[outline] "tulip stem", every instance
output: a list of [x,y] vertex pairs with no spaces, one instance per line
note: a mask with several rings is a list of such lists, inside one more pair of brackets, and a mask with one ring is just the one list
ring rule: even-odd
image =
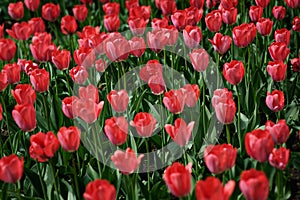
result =
[[49,162],[50,166],[50,170],[53,178],[54,180],[54,188],[56,192],[57,199],[60,199],[59,191],[57,186],[55,172],[53,163],[50,161]]
[[80,200],[80,194],[79,190],[78,181],[76,170],[76,166],[75,161],[76,158],[74,153],[73,155],[73,160],[72,158],[73,164],[73,171],[74,175],[75,187],[78,200],[79,198]]
[[230,130],[229,125],[226,125],[226,129],[227,141],[228,144],[231,144],[230,134]]
[[[148,178],[147,184],[147,188],[149,192],[151,190],[150,183],[150,158],[149,149],[148,140],[146,137],[145,142],[146,146],[147,158],[147,180]],[[151,199],[151,197],[149,194],[149,199]]]
[[67,81],[67,86],[69,94],[70,95],[71,95],[71,91],[70,86],[69,77],[66,70],[64,70],[64,74]]
[[238,87],[238,85],[235,85],[237,94],[238,102],[238,116],[237,129],[238,135],[239,145],[242,152],[243,143],[242,145],[242,142],[241,135],[240,120],[241,113],[240,110],[240,97]]
[[20,200],[21,200],[21,195],[20,190],[21,184],[20,186],[20,181],[18,181],[15,186],[16,186],[17,194],[17,198]]
[[41,184],[43,195],[45,200],[49,199],[48,198],[45,191],[44,185],[44,181],[42,179],[42,174],[40,166],[40,164],[37,160],[36,162],[38,170],[39,178]]
[[[14,143],[12,143],[9,131],[10,128],[9,127],[8,115],[5,102],[4,97],[3,99],[4,94],[2,92],[1,97],[1,101],[4,113],[5,113],[5,120],[7,128],[8,136],[9,136],[8,139],[11,147],[11,151],[14,153],[13,149],[13,145],[12,144]],[[1,144],[2,146],[2,142],[1,140]]]
[[205,113],[205,84],[204,77],[203,73],[201,73],[202,81],[202,92],[203,96],[202,111],[202,118],[204,133],[204,137],[206,133],[206,128]]
[[282,181],[282,172],[281,170],[277,170],[276,178],[277,184],[277,195],[278,193],[277,198],[279,200],[283,199],[282,196],[283,192],[282,189],[283,191],[282,183],[283,179]]
[[44,116],[47,121],[48,127],[47,126],[48,130],[52,129],[50,127],[50,116],[48,115],[47,102],[47,98],[46,100],[47,96],[46,92],[42,94],[43,99],[44,111],[44,115],[46,116]]

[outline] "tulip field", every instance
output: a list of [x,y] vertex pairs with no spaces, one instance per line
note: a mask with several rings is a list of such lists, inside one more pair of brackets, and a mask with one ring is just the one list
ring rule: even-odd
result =
[[0,5],[0,200],[12,199],[23,200],[122,200],[162,200],[175,199],[196,200],[271,200],[300,199],[300,0],[86,0],[1,0]]

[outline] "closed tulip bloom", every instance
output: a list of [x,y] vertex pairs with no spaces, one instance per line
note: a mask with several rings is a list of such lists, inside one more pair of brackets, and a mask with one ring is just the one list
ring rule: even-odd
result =
[[256,35],[256,28],[254,24],[253,23],[247,24],[246,23],[239,26],[234,27],[232,33],[233,31],[233,38],[235,45],[242,48],[246,47],[255,39]]
[[167,18],[163,18],[161,19],[157,18],[153,18],[151,22],[151,26],[153,30],[157,29],[166,28],[168,26],[168,22]]
[[166,44],[167,46],[171,46],[175,45],[178,39],[179,33],[177,29],[176,30],[175,26],[171,25],[169,26],[168,26],[164,29],[163,30],[164,34],[167,38],[167,42]]
[[137,0],[126,0],[125,3],[126,6],[125,6],[127,10],[129,10],[134,7],[138,7],[139,5],[139,1]]
[[87,69],[90,69],[94,63],[94,62],[96,58],[95,54],[92,48],[88,48],[82,47],[74,51],[74,60],[77,65],[79,65],[83,66]]
[[42,6],[42,17],[46,20],[52,22],[53,22],[59,17],[60,13],[60,6],[59,4],[47,3]]
[[130,46],[128,41],[125,37],[121,36],[113,36],[105,41],[105,51],[108,58],[112,61],[123,61],[127,59],[130,53]]
[[103,73],[105,70],[107,66],[106,62],[104,61],[106,60],[99,58],[101,59],[96,60],[95,63],[95,67],[98,72]]
[[18,104],[34,104],[34,103],[36,99],[36,94],[34,90],[33,90],[31,85],[27,84],[18,84],[13,91],[12,89],[11,92],[17,103]]
[[249,15],[250,18],[252,22],[257,22],[262,16],[263,12],[263,8],[260,6],[250,6]]
[[68,152],[73,152],[78,150],[80,144],[81,132],[78,128],[74,126],[69,126],[71,127],[61,127],[58,132],[57,134],[58,140],[63,149]]
[[217,10],[215,10],[211,12],[206,15],[205,19],[206,27],[212,32],[218,32],[220,29],[222,25],[222,16],[221,11]]
[[214,177],[209,177],[205,179],[207,180],[201,180],[197,182],[195,187],[196,199],[199,200],[228,200],[232,194],[234,190],[235,186],[235,181],[231,180],[229,181],[223,186],[221,181],[218,178]]
[[153,116],[152,114],[145,112],[140,112],[136,114],[133,121],[130,122],[130,125],[134,127],[135,127],[136,130],[138,134],[142,137],[150,137],[152,134],[154,130],[157,123],[157,121]]
[[175,143],[176,143],[180,146],[183,147],[189,142],[194,126],[194,121],[191,122],[187,125],[185,121],[183,119],[179,118],[177,118],[174,123],[174,126],[170,124],[166,124],[164,127],[167,133],[168,133]]
[[35,11],[39,8],[40,2],[40,0],[24,0],[25,6],[31,11]]
[[18,64],[21,68],[23,72],[24,71],[27,75],[30,75],[31,72],[39,67],[38,64],[33,62],[32,60],[18,59],[17,66]]
[[98,103],[99,103],[99,99],[98,88],[95,86],[91,84],[90,83],[87,87],[83,87],[83,86],[79,88],[79,95],[80,99],[91,99],[93,102]]
[[75,5],[72,10],[73,13],[75,18],[80,22],[86,21],[84,20],[87,18],[88,14],[88,10],[86,6],[87,5],[81,4],[83,5]]
[[185,28],[186,24],[186,22],[187,14],[185,10],[178,10],[171,15],[171,19],[173,24],[177,29],[182,30]]
[[205,71],[208,66],[210,59],[208,53],[204,50],[206,49],[192,49],[194,50],[190,53],[189,54],[190,59],[194,69],[195,70],[199,72],[201,72]]
[[169,90],[169,91],[164,93],[163,102],[165,106],[170,112],[174,114],[178,114],[182,112],[183,112],[184,107],[185,103],[186,95],[183,89],[179,89],[177,90]]
[[28,22],[29,25],[31,26],[32,34],[36,33],[40,33],[45,32],[45,24],[42,18],[40,17],[36,17],[38,18],[31,18]]
[[100,115],[103,108],[104,102],[105,101],[98,102],[100,103],[94,103],[96,102],[92,99],[80,99],[76,101],[75,100],[73,107],[76,116],[78,116],[85,122],[89,124],[91,124],[95,122],[98,118]]
[[115,187],[106,180],[102,179],[98,179],[96,180],[88,183],[88,184],[83,195],[84,199],[87,200],[93,200],[97,199],[106,200],[115,200],[116,198],[116,191]]
[[257,6],[260,6],[264,8],[267,7],[270,2],[270,0],[255,0]]
[[256,24],[257,31],[263,36],[271,35],[270,34],[272,30],[273,22],[274,21],[272,21],[268,18],[260,18]]
[[0,180],[7,183],[15,183],[21,179],[23,175],[24,167],[24,157],[20,158],[16,155],[14,154],[10,154],[12,155],[2,157],[0,160]]
[[249,169],[251,170],[246,170],[241,173],[239,187],[243,194],[246,200],[254,200],[258,199],[262,200],[266,200],[268,199],[269,189],[269,182],[267,178],[267,177],[263,171],[259,171],[254,169]]
[[105,3],[102,7],[105,14],[106,15],[115,15],[113,14],[119,15],[120,9],[120,4],[116,2],[107,2],[109,3]]
[[143,38],[141,37],[134,37],[130,40],[129,41],[130,48],[131,50],[131,54],[136,57],[141,57],[144,53],[146,49],[146,44]]
[[28,40],[32,33],[32,30],[30,25],[26,22],[22,22],[20,23],[14,23],[11,30],[10,29],[6,29],[6,32],[12,37],[18,40]]
[[[294,58],[291,60],[292,70],[296,72],[300,72],[300,56],[299,54],[299,58]],[[0,87],[1,88],[1,85]],[[1,89],[0,90],[1,92]]]
[[62,17],[61,22],[61,26],[60,26],[62,33],[66,35],[75,33],[78,27],[76,20],[73,16],[69,15],[65,15],[67,16]]
[[290,134],[290,130],[285,120],[279,120],[278,123],[275,124],[275,123],[269,120],[268,120],[265,125],[266,131],[267,129],[270,133],[273,139],[275,144],[282,144],[286,142]]
[[238,0],[221,0],[221,4],[224,9],[229,9],[234,8],[238,6]]
[[36,127],[36,112],[34,106],[31,104],[24,104],[20,105],[16,105],[13,110],[12,112],[12,116],[14,120],[18,126],[22,131],[29,132],[33,131]]
[[300,32],[300,17],[297,16],[293,19],[292,24],[292,29],[296,32]]
[[199,9],[195,7],[190,7],[185,9],[186,13],[186,25],[196,26],[199,22],[201,19],[203,15],[203,9]]
[[235,148],[230,144],[224,144],[220,145],[210,145],[205,148],[204,153],[204,160],[206,165],[210,171],[211,172],[215,174],[218,174],[222,173],[227,170],[230,170],[235,164],[237,153],[237,149]]
[[222,89],[218,89],[214,91],[214,95],[212,99],[212,104],[214,108],[217,104],[222,103],[226,103],[228,99],[232,99],[233,98],[232,93],[231,91],[230,91],[226,88]]
[[153,51],[157,53],[159,53],[164,47],[167,43],[168,42],[168,38],[164,33],[164,31],[159,29],[156,29],[151,32],[148,32],[147,35],[147,43],[149,48]]
[[40,92],[44,92],[48,91],[50,82],[50,76],[49,72],[44,69],[37,69],[33,71],[32,71],[30,75],[30,81],[33,86],[35,90],[35,91]]
[[268,48],[268,50],[270,54],[271,58],[272,56],[273,61],[284,61],[287,57],[290,52],[290,50],[285,43],[281,42],[273,42]]
[[154,75],[150,77],[148,81],[148,85],[151,90],[153,94],[158,95],[162,94],[165,90],[165,83],[162,75],[157,75],[159,74],[155,75]]
[[213,46],[215,51],[222,55],[224,55],[230,48],[232,41],[232,40],[230,36],[224,36],[220,33],[216,33],[212,40],[210,39],[208,39],[209,41]]
[[126,90],[122,90],[116,91],[117,90],[113,90],[107,95],[107,99],[108,101],[111,105],[113,109],[117,112],[124,112],[127,108],[129,100],[129,98]]
[[161,10],[164,16],[168,16],[175,12],[177,10],[176,5],[176,4],[175,0],[160,0],[159,3],[159,7]]
[[291,34],[289,30],[285,28],[281,28],[283,29],[277,29],[274,34],[275,41],[278,42],[282,42],[286,44],[288,46],[290,42],[290,34]]
[[294,9],[300,6],[300,1],[298,0],[284,0],[287,6],[293,9]]
[[193,7],[197,7],[199,9],[203,8],[204,4],[204,0],[190,0],[190,6]]
[[62,110],[65,116],[66,116],[71,119],[75,118],[76,117],[77,117],[74,106],[76,100],[77,102],[78,98],[79,97],[73,96],[69,97],[67,97],[62,100]]
[[225,24],[227,24],[231,25],[235,23],[236,23],[237,15],[238,11],[236,7],[235,9],[234,7],[228,10],[227,9],[223,9],[221,10],[222,12],[222,19]]
[[269,155],[274,147],[274,143],[271,135],[269,131],[267,130],[256,129],[251,132],[248,132],[245,137],[245,141],[246,151],[249,156],[256,160],[260,162],[264,162],[268,160]]
[[120,20],[118,15],[114,14],[115,15],[105,15],[104,18],[104,25],[105,29],[109,32],[114,32],[118,30],[120,26]]
[[272,93],[267,92],[266,102],[266,106],[267,104],[268,108],[274,112],[276,112],[281,111],[284,107],[284,93],[281,91],[277,90],[273,90]]
[[0,92],[4,90],[5,90],[8,85],[8,81],[7,72],[3,70],[1,70],[0,73]]
[[139,75],[140,79],[146,82],[148,82],[148,81],[151,77],[155,75],[159,75],[162,76],[162,66],[159,62],[158,60],[149,60],[144,67],[142,67],[139,73]]
[[188,26],[190,25],[186,26],[184,30],[183,31],[183,38],[185,43],[188,48],[193,48],[197,47],[202,39],[202,33],[201,29],[197,26]]
[[71,53],[68,50],[64,49],[62,50],[57,50],[53,52],[52,57],[52,62],[56,67],[56,68],[60,70],[64,70],[68,69],[70,62],[71,57]]
[[223,69],[223,74],[225,78],[229,83],[234,85],[239,84],[242,80],[244,76],[245,69],[244,68],[244,64],[240,61],[234,60],[229,63],[225,63]]
[[104,132],[112,144],[117,145],[121,145],[125,143],[127,138],[128,132],[128,123],[125,117],[121,116],[119,117],[113,117],[105,120]]
[[284,19],[286,15],[286,8],[282,6],[274,6],[272,9],[272,13],[275,19],[280,20]]
[[148,23],[151,15],[151,7],[149,6],[139,6],[137,7],[131,8],[129,11],[129,17],[142,18],[144,19],[146,23]]
[[46,133],[38,132],[37,134],[31,135],[30,139],[30,143],[29,152],[31,158],[38,161],[39,162],[46,162],[55,155],[60,146],[60,144],[53,132],[50,131]]
[[114,152],[113,156],[111,156],[111,159],[117,169],[121,171],[124,175],[130,174],[132,173],[138,168],[141,161],[144,156],[143,154],[142,154],[137,157],[135,153],[132,149],[128,148],[127,148],[125,152],[118,150]]
[[35,60],[40,62],[47,61],[51,61],[52,57],[52,53],[57,49],[55,45],[53,44],[48,45],[44,43],[38,43],[36,44],[30,44],[30,49],[33,56]]
[[194,107],[196,105],[200,95],[200,90],[198,85],[196,84],[187,84],[183,86],[183,90],[185,94],[186,98],[185,99],[185,104],[189,107]]
[[15,20],[19,20],[23,18],[24,14],[24,9],[23,2],[20,1],[16,3],[10,3],[8,7],[8,13],[12,19],[13,18]]
[[267,70],[268,74],[271,76],[272,80],[277,82],[282,81],[284,80],[286,76],[287,66],[286,64],[281,61],[270,61],[269,63],[268,61]]
[[16,51],[16,45],[13,40],[12,40],[8,38],[4,38],[0,39],[0,50],[1,48],[0,55],[0,60],[5,61],[11,61],[15,55]]
[[290,153],[289,149],[283,148],[285,147],[281,147],[278,149],[274,148],[269,156],[269,161],[270,165],[278,169],[283,170],[285,169],[288,163],[289,159]]
[[11,63],[13,64],[8,64],[4,65],[4,66],[2,70],[3,72],[4,70],[7,74],[7,80],[9,84],[14,84],[20,82],[21,76],[21,67],[15,63]]
[[88,73],[85,67],[81,66],[77,66],[75,67],[70,70],[69,71],[70,76],[74,82],[74,83],[82,85],[83,84],[84,84],[88,77]]
[[192,163],[190,163],[186,166],[182,165],[181,163],[175,162],[170,166],[166,169],[163,175],[163,178],[168,188],[173,195],[177,197],[182,197],[186,196],[190,193],[191,189],[191,183],[192,185],[191,179],[192,179],[191,175],[192,171]]
[[145,31],[147,25],[147,21],[144,20],[144,18],[140,18],[130,17],[128,19],[128,24],[131,31],[134,35],[143,35]]

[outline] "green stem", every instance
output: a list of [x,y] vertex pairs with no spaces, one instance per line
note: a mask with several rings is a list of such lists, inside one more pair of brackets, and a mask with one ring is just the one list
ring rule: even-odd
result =
[[2,91],[1,97],[1,101],[3,110],[5,114],[5,122],[7,127],[7,131],[9,136],[8,139],[11,147],[11,151],[14,153],[13,147],[12,143],[13,144],[11,140],[10,134],[10,130],[8,118],[8,114],[4,98],[3,96],[4,96],[3,92]]
[[204,135],[205,135],[207,130],[206,129],[205,111],[205,97],[206,99],[205,92],[205,84],[204,77],[203,73],[201,73],[202,81],[202,93],[203,97],[202,110],[202,119],[203,125]]
[[69,81],[69,77],[67,73],[67,70],[64,70],[64,74],[67,81],[67,88],[70,96],[72,94],[71,91],[70,82]]
[[237,129],[238,135],[239,145],[242,152],[243,145],[242,142],[240,123],[240,118],[241,114],[240,109],[240,97],[238,87],[238,85],[235,85],[238,99],[238,119],[237,126],[238,124]]
[[79,198],[80,200],[80,194],[79,190],[78,181],[76,170],[76,165],[75,160],[76,158],[74,153],[73,155],[73,160],[72,158],[73,162],[73,171],[74,175],[75,187],[78,200]]
[[226,129],[227,143],[230,144],[231,144],[231,140],[230,137],[231,139],[230,132],[229,125],[226,125]]
[[21,184],[20,186],[20,181],[18,181],[15,185],[17,192],[17,198],[20,200],[21,200],[21,195],[20,190]]
[[43,176],[41,171],[40,164],[37,160],[36,162],[38,170],[39,178],[41,185],[44,198],[46,200],[48,199],[47,195],[45,191],[44,185],[44,181],[42,179]]
[[[150,181],[150,158],[149,149],[148,140],[146,137],[145,142],[146,146],[147,158],[147,179],[148,177],[147,181],[148,179],[147,184],[147,188],[149,192],[151,190]],[[151,200],[151,195],[149,197]]]
[[277,170],[276,178],[277,190],[277,199],[279,200],[283,199],[283,189],[282,185],[283,187],[282,183],[283,179],[282,181],[282,172],[281,170]]
[[49,160],[51,174],[54,180],[54,188],[56,192],[57,199],[60,199],[60,196],[58,188],[56,181],[55,171],[53,163],[50,161]]
[[47,106],[48,108],[47,104],[48,106],[47,101],[47,93],[45,92],[46,93],[42,93],[43,100],[44,112],[45,116],[44,116],[47,121],[48,127],[47,127],[49,131],[51,129],[50,120],[49,113],[48,115],[48,110]]

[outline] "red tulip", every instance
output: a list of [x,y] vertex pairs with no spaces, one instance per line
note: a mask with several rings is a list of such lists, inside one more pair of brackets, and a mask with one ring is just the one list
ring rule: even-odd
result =
[[185,104],[189,107],[194,107],[196,105],[200,95],[200,90],[198,85],[196,84],[190,85],[192,84],[186,84],[183,88],[183,90],[185,94],[186,98],[185,99]]
[[217,4],[218,2],[219,4],[220,0],[206,0],[206,6],[209,10],[210,9],[214,8]]
[[13,154],[10,154],[12,155],[2,157],[0,160],[0,180],[7,183],[15,183],[21,179],[23,175],[24,167],[24,157],[23,157],[20,159],[17,155]]
[[201,72],[205,71],[208,66],[210,59],[208,53],[204,50],[206,49],[192,49],[194,50],[190,53],[189,54],[190,59],[194,69],[199,72]]
[[57,135],[58,140],[63,149],[68,152],[73,152],[78,150],[80,144],[81,132],[77,127],[73,126],[67,128],[65,127],[61,127],[58,132]]
[[277,124],[269,120],[268,120],[265,125],[266,131],[267,129],[270,133],[273,139],[275,144],[282,144],[286,142],[289,136],[290,132],[290,130],[285,120],[279,120]]
[[75,5],[72,10],[73,13],[75,18],[80,22],[86,21],[84,20],[86,19],[88,14],[88,10],[86,6],[87,5],[81,4],[83,5]]
[[289,159],[290,152],[289,149],[283,148],[285,147],[279,147],[281,148],[277,149],[274,148],[269,156],[269,164],[278,169],[283,170],[285,169],[288,163]]
[[274,6],[272,9],[272,13],[275,19],[280,20],[284,19],[286,14],[286,8],[282,6]]
[[31,52],[35,60],[41,62],[47,61],[51,61],[52,57],[52,53],[57,49],[55,45],[54,44],[48,45],[41,43],[37,43],[39,44],[31,44],[30,47]]
[[197,7],[199,9],[203,8],[204,4],[204,0],[190,0],[190,6],[193,7]]
[[238,6],[238,0],[221,0],[221,4],[224,9],[230,9]]
[[274,36],[276,42],[282,42],[286,44],[288,46],[290,42],[290,33],[291,35],[290,31],[285,28],[281,28],[283,29],[279,29],[275,31]]
[[98,88],[95,86],[91,84],[90,83],[87,87],[83,87],[83,86],[79,88],[79,95],[80,99],[91,99],[93,102],[98,103],[99,103],[99,99]]
[[257,129],[250,132],[248,132],[245,137],[245,143],[247,154],[254,159],[259,161],[260,162],[264,162],[268,160],[268,157],[274,147],[274,143],[271,134],[266,130]]
[[126,0],[125,3],[127,11],[128,10],[132,9],[130,8],[138,7],[139,5],[139,1],[137,0]]
[[234,101],[232,98],[232,93],[225,88],[226,89],[218,89],[214,91],[214,95],[212,99],[212,104],[215,110],[217,118],[221,123],[226,124],[230,124],[233,122],[236,111],[236,106]]
[[257,22],[262,16],[263,12],[263,8],[260,6],[250,6],[249,15],[252,22]]
[[156,29],[152,31],[147,33],[147,41],[149,48],[153,51],[157,53],[161,51],[167,43],[168,42],[168,38],[164,33],[164,31],[159,29]]
[[106,15],[119,15],[120,11],[120,4],[116,2],[107,2],[109,3],[105,3],[102,7],[105,14]]
[[158,62],[160,61],[154,60],[149,60],[144,67],[142,67],[139,73],[140,79],[146,82],[148,82],[150,78],[151,77],[155,75],[162,76],[162,65]]
[[274,112],[276,112],[281,111],[284,107],[284,93],[281,91],[277,90],[273,90],[272,93],[267,92],[266,102],[266,106],[267,104],[268,108]]
[[78,116],[76,115],[74,105],[76,100],[77,102],[78,98],[79,97],[73,96],[69,97],[67,97],[62,100],[62,110],[65,115],[66,116],[71,119],[73,119],[74,118]]
[[47,3],[42,6],[42,17],[46,20],[48,21],[53,22],[59,17],[60,13],[60,8],[59,4]]
[[23,104],[21,105],[17,105],[15,106],[13,111],[12,112],[12,116],[14,120],[18,126],[22,131],[29,132],[33,131],[36,127],[36,112],[33,105],[31,104]]
[[298,0],[284,0],[288,7],[289,7],[293,9],[294,9],[300,6],[300,1]]
[[199,22],[201,19],[203,15],[203,9],[199,9],[195,7],[190,7],[185,9],[186,13],[186,25],[196,26]]
[[106,200],[115,200],[116,198],[116,191],[115,187],[106,180],[101,179],[97,179],[97,180],[90,182],[89,182],[83,195],[84,199],[87,200],[93,200],[97,199]]
[[73,16],[69,15],[65,15],[67,16],[62,17],[61,22],[61,26],[60,26],[62,33],[66,35],[75,33],[78,27],[76,20]]
[[0,55],[0,60],[5,61],[11,61],[15,55],[16,51],[16,45],[13,40],[12,40],[8,38],[6,39],[7,38],[4,38],[0,39],[0,50],[1,48]]
[[12,19],[13,18],[15,20],[19,20],[23,18],[24,14],[24,11],[23,2],[20,1],[16,3],[10,3],[8,7],[8,13]]
[[141,18],[129,17],[128,20],[128,24],[131,31],[134,35],[143,35],[145,31],[147,24],[147,22],[143,19],[145,18]]
[[40,2],[40,0],[24,0],[25,6],[31,11],[35,11],[39,8]]
[[121,116],[119,117],[113,117],[105,120],[105,124],[104,129],[106,135],[112,144],[117,145],[121,145],[125,143],[127,138],[128,132],[128,123],[125,117]]
[[75,67],[70,70],[69,71],[70,76],[74,82],[74,83],[82,85],[83,84],[84,84],[88,77],[88,73],[86,69],[82,66],[77,66]]
[[267,70],[268,74],[270,75],[273,80],[274,81],[278,82],[284,80],[286,76],[287,67],[286,63],[285,65],[282,61],[270,61],[269,63],[268,61]]
[[153,18],[151,24],[151,26],[153,30],[157,29],[166,28],[168,26],[168,22],[167,18],[163,18],[161,19],[157,18]]
[[32,44],[36,45],[35,44],[43,43],[45,45],[49,45],[53,44],[52,39],[52,37],[50,33],[44,32],[42,33],[35,33],[35,34],[32,39]]
[[148,23],[151,15],[151,7],[149,6],[139,6],[137,7],[131,8],[129,11],[129,17],[132,18],[132,17],[135,18],[143,18],[146,23]]
[[136,57],[141,57],[144,53],[146,49],[146,45],[144,39],[141,37],[133,37],[133,39],[132,37],[130,41],[129,39],[130,51],[131,49],[131,54]]
[[176,11],[177,10],[176,5],[176,4],[175,0],[160,0],[159,3],[159,7],[162,11],[163,15],[166,16],[170,15]]
[[29,24],[31,28],[32,34],[36,33],[40,33],[45,32],[45,24],[42,18],[38,17],[36,18],[32,18],[28,21],[28,25]]
[[152,115],[152,114],[145,112],[140,112],[135,115],[134,120],[130,122],[130,125],[136,128],[137,133],[142,137],[150,137],[152,134],[155,128],[157,121]]
[[220,33],[216,33],[213,39],[208,39],[209,41],[213,46],[215,51],[222,55],[226,53],[230,48],[232,41],[231,37],[229,36],[224,36]]
[[299,58],[293,58],[291,61],[292,66],[292,70],[296,72],[300,72],[300,56],[299,54]]
[[221,11],[217,10],[214,10],[212,11],[206,15],[205,19],[206,27],[212,32],[218,32],[220,29],[222,25],[222,16]]
[[269,182],[264,172],[262,171],[258,171],[254,169],[249,169],[251,170],[246,170],[241,173],[239,187],[243,194],[246,200],[255,200],[257,199],[262,200],[266,200],[268,199],[269,189]]
[[268,18],[260,18],[256,24],[257,31],[263,36],[271,35],[270,34],[272,30],[273,22],[274,21],[272,21]]
[[186,24],[186,22],[187,14],[185,10],[178,10],[171,15],[171,19],[173,24],[177,29],[182,30],[185,28]]
[[151,90],[153,94],[158,95],[162,94],[165,90],[165,83],[163,77],[164,76],[157,75],[153,75],[155,76],[151,76],[148,81],[148,85]]
[[62,50],[57,50],[53,52],[52,57],[52,62],[56,67],[57,69],[62,70],[68,69],[71,57],[71,53],[68,50],[64,49]]
[[224,171],[229,170],[235,165],[236,158],[237,154],[237,149],[235,148],[230,144],[223,144],[221,145],[210,145],[205,148],[204,153],[204,160],[207,167],[212,173],[217,174],[223,173]]
[[1,70],[4,71],[7,73],[7,80],[9,84],[14,84],[20,82],[21,76],[21,67],[15,63],[11,63],[13,64],[8,64],[4,65],[3,69]]
[[192,168],[192,164],[190,163],[186,166],[183,165],[177,162],[175,162],[170,166],[166,169],[163,175],[163,178],[168,188],[173,195],[177,197],[182,197],[186,196],[190,193],[191,189],[191,181],[192,177],[191,176]]
[[115,15],[105,15],[104,18],[104,23],[105,29],[109,32],[114,32],[118,30],[120,26],[120,20],[118,15],[114,14]]
[[38,132],[37,134],[31,135],[30,139],[30,143],[29,152],[31,158],[36,160],[39,162],[46,162],[51,158],[52,158],[60,146],[60,144],[53,132],[50,131],[46,133]]
[[260,6],[264,8],[267,7],[270,2],[270,0],[255,0],[257,6]]
[[245,69],[244,68],[244,64],[240,61],[234,60],[229,63],[225,63],[223,69],[223,74],[225,78],[229,83],[234,85],[239,84],[242,80],[244,76]]
[[26,74],[29,75],[30,75],[30,74],[34,69],[38,69],[38,64],[35,63],[30,60],[20,59],[18,59],[17,65],[21,67],[19,68],[21,68],[23,72],[24,70]]
[[222,12],[222,19],[225,24],[227,24],[231,25],[235,23],[236,23],[237,15],[238,11],[236,7],[235,9],[234,7],[228,10],[227,9],[223,9],[221,10]]
[[32,89],[31,85],[27,84],[18,84],[13,91],[12,89],[11,92],[13,96],[18,104],[34,104],[34,103],[36,99],[36,94],[34,90]]
[[186,94],[185,94],[183,89],[180,89],[176,90],[169,90],[169,91],[164,93],[163,102],[165,106],[171,113],[176,114],[180,113],[183,111],[185,103]]
[[0,92],[4,90],[5,90],[8,85],[8,81],[7,72],[3,70],[1,70],[0,73]]
[[129,43],[125,37],[121,36],[112,36],[108,38],[105,43],[105,51],[108,58],[112,61],[123,61],[127,59],[130,53],[130,47]]
[[98,102],[100,103],[94,103],[96,102],[92,100],[94,99],[82,99],[80,98],[79,100],[75,101],[73,106],[74,106],[75,115],[78,116],[84,121],[89,124],[94,123],[100,115],[104,104],[104,101]]
[[252,23],[248,24],[243,24],[239,26],[234,27],[233,30],[233,39],[236,46],[243,48],[247,46],[255,39],[256,35],[256,28],[254,24]]
[[49,72],[44,69],[37,69],[33,71],[32,71],[30,75],[30,81],[33,86],[35,90],[35,91],[40,92],[44,92],[48,91],[50,82],[50,77]]
[[201,180],[197,182],[195,187],[196,197],[197,200],[228,200],[232,194],[234,190],[235,186],[235,181],[231,180],[226,183],[223,188],[222,182],[217,178],[215,177],[207,177],[205,181]]
[[2,121],[3,117],[3,111],[1,103],[0,105],[0,121]]
[[201,29],[197,26],[188,26],[190,25],[186,26],[184,30],[183,31],[183,38],[185,43],[188,48],[196,48],[199,44],[202,38],[202,33]]
[[[93,1],[94,0],[80,0],[81,3],[86,4],[90,4],[91,5]],[[103,1],[103,0],[100,0],[100,2]],[[104,0],[105,1],[107,0]]]
[[143,154],[137,157],[135,153],[132,149],[128,148],[127,148],[125,152],[118,150],[114,152],[113,156],[111,156],[111,159],[115,166],[117,168],[125,175],[133,173],[138,167],[141,161],[144,156]]
[[32,33],[32,30],[30,25],[26,22],[22,22],[20,23],[14,23],[11,30],[10,29],[6,29],[6,32],[12,37],[18,40],[28,40]]
[[94,63],[94,62],[96,58],[95,54],[92,48],[90,48],[80,47],[80,48],[74,51],[74,60],[77,65],[79,65],[84,66],[87,70],[91,68]]
[[296,32],[300,32],[300,17],[297,16],[293,19],[292,24],[292,29]]
[[0,24],[0,39],[4,37],[4,22],[1,26]]
[[107,99],[111,105],[113,109],[117,112],[124,112],[127,108],[129,100],[129,98],[126,90],[121,90],[119,91],[113,90],[107,95]]
[[170,124],[166,124],[164,127],[166,131],[174,141],[176,143],[180,146],[183,147],[189,142],[194,126],[194,121],[191,122],[187,125],[185,121],[183,119],[179,118],[177,118],[174,123],[174,126]]

